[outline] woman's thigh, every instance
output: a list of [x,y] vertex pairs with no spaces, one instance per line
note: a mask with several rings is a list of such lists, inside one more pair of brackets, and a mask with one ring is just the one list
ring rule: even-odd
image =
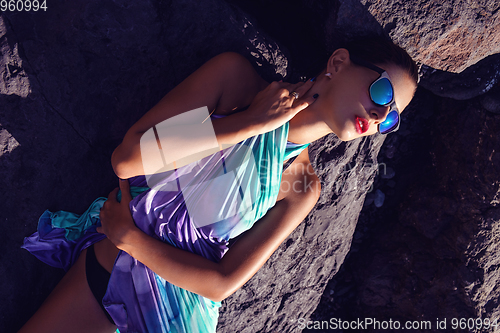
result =
[[81,252],[76,262],[66,274],[42,305],[41,307],[21,329],[18,333],[31,332],[49,332],[53,333],[60,332],[104,332],[111,333],[115,331],[117,327],[110,323],[102,309],[93,295],[89,287],[86,279],[85,268],[86,249]]

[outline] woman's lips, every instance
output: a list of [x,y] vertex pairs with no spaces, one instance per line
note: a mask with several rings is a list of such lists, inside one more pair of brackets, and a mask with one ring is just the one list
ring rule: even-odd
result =
[[359,133],[357,134],[362,134],[368,131],[369,127],[369,124],[367,120],[363,118],[356,116],[355,117],[355,121],[356,131]]

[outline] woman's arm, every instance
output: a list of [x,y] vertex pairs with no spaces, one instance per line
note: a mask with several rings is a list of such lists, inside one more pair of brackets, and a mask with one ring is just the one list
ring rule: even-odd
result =
[[[211,124],[201,124],[177,125],[161,130],[162,124],[155,127],[158,138],[154,135],[154,131],[143,137],[144,133],[128,133],[121,144],[113,152],[111,160],[114,171],[119,178],[126,179],[139,175],[150,174],[154,172],[163,172],[175,169],[196,161],[235,144],[257,134],[254,127],[249,125],[244,113],[237,113],[226,117],[211,120]],[[212,126],[216,137],[209,133],[206,126]],[[158,154],[160,146],[162,153],[162,158]],[[149,166],[150,170],[143,168]]]
[[[303,173],[305,162],[303,158],[307,155],[307,150],[294,163],[294,170],[299,172],[288,172],[283,181],[290,182],[297,191],[291,191],[262,217],[252,228],[232,246],[218,264],[198,255],[179,249],[148,236],[133,225],[133,221],[128,210],[127,189],[122,187],[122,207],[119,213],[112,208],[120,204],[112,200],[108,200],[112,207],[104,207],[105,211],[101,211],[103,227],[100,231],[105,233],[116,246],[141,262],[167,281],[182,288],[219,302],[233,293],[254,275],[279,246],[308,214],[317,201],[320,191],[319,181],[314,172]],[[111,192],[110,198],[114,198],[115,193]],[[308,158],[306,168],[310,166]]]
[[[302,95],[315,84],[311,81],[295,84],[273,82],[262,90],[267,83],[261,79],[247,60],[240,55],[233,53],[223,53],[208,62],[192,74],[171,91],[154,107],[139,120],[127,133],[123,141],[114,151],[111,158],[113,168],[118,177],[124,179],[139,175],[146,174],[142,163],[147,163],[150,168],[156,170],[163,166],[163,172],[192,162],[217,151],[219,147],[225,148],[253,136],[273,130],[291,119],[294,115],[315,101],[313,97],[307,97],[297,100],[289,96],[289,91],[293,90]],[[203,124],[198,120],[185,124],[168,127],[161,132],[159,128],[166,127],[164,121],[182,113],[206,106],[210,112],[218,109],[229,115],[223,118],[209,120],[211,124]],[[247,111],[230,114],[236,107],[248,104],[252,103]],[[163,152],[163,160],[157,159],[160,144]],[[153,135],[151,128],[157,125],[157,134]],[[147,140],[140,140],[148,130]],[[207,129],[207,125],[213,127],[213,132]],[[148,170],[148,174],[154,171]],[[177,165],[172,164],[175,160]],[[157,143],[158,138],[161,143]]]
[[[252,100],[244,94],[255,94],[262,89],[261,83],[257,79],[257,75],[248,61],[239,54],[229,52],[218,55],[203,65],[162,98],[155,106],[136,122],[127,132],[122,142],[113,152],[111,160],[114,171],[119,178],[126,179],[137,175],[144,174],[140,149],[140,140],[143,134],[151,128],[165,120],[185,112],[206,106],[211,113],[215,109],[223,98],[226,102],[224,106],[229,107],[236,100],[249,104]],[[240,119],[241,115],[216,120],[214,124],[218,133],[218,139],[222,143],[233,142],[253,135],[248,127],[248,123]],[[237,80],[238,76],[246,78],[246,80]]]

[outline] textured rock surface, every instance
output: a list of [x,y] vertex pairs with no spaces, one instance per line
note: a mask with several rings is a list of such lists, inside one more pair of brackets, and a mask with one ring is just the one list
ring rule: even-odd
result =
[[[0,219],[5,229],[0,238],[2,261],[0,266],[1,332],[15,331],[37,309],[63,273],[48,267],[19,248],[22,238],[35,230],[38,218],[45,209],[83,212],[97,196],[106,196],[117,184],[110,163],[111,153],[130,126],[146,112],[167,92],[208,59],[223,51],[236,51],[246,56],[267,80],[279,80],[286,75],[289,80],[312,74],[319,68],[337,32],[353,34],[375,29],[390,32],[398,42],[413,42],[393,33],[409,21],[396,21],[396,26],[384,24],[388,9],[382,13],[374,12],[381,3],[368,4],[355,1],[300,1],[292,7],[287,1],[267,2],[268,10],[258,11],[250,1],[233,1],[252,13],[252,17],[220,0],[196,1],[52,1],[48,12],[4,13],[0,18],[0,42],[2,53],[0,60],[0,167],[4,176],[0,178]],[[311,214],[284,243],[265,265],[244,287],[223,303],[219,323],[219,332],[297,331],[297,318],[308,318],[316,307],[328,281],[338,270],[349,250],[359,213],[378,167],[376,159],[383,142],[382,135],[346,143],[338,142],[333,135],[314,143],[310,149],[311,159],[323,183],[321,199]],[[394,269],[386,261],[388,252],[399,252],[405,263],[400,271],[398,290],[393,291],[393,281],[385,276],[372,278],[369,271],[360,275],[367,279],[355,281],[365,289],[364,302],[380,306],[364,308],[367,312],[386,309],[388,304],[407,309],[409,296],[425,294],[423,304],[440,294],[445,313],[460,305],[463,316],[484,309],[486,314],[498,312],[495,286],[496,281],[495,240],[497,236],[496,215],[481,220],[476,239],[468,226],[456,226],[455,234],[447,236],[444,243],[404,261],[404,246],[420,246],[420,239],[433,239],[454,225],[448,215],[459,214],[459,197],[447,197],[439,191],[440,205],[428,203],[435,191],[430,187],[420,189],[416,187],[410,192],[413,197],[424,196],[405,211],[408,216],[419,216],[422,206],[429,205],[441,211],[439,225],[414,224],[417,218],[406,218],[404,228],[418,230],[415,238],[399,240],[402,234],[394,233],[392,238],[384,236],[388,250],[368,252],[359,263],[373,272]],[[491,150],[482,125],[495,129],[499,121],[493,113],[475,113],[455,102],[453,109],[463,110],[449,131],[449,139],[439,146],[439,127],[435,127],[429,147],[441,147],[439,161],[443,164],[456,135],[478,156],[456,155],[471,163],[471,171],[480,176],[474,163]],[[411,156],[415,145],[403,140],[407,135],[417,142],[417,136],[427,136],[432,119],[428,103],[439,103],[429,94],[421,94],[414,103],[414,113],[426,110],[415,133],[402,127],[398,136],[384,150],[385,156],[398,156],[402,151]],[[457,278],[455,293],[445,294],[438,288],[432,288],[434,266],[448,273],[439,260],[429,269],[423,263],[432,256],[452,262],[447,266]],[[398,177],[406,172],[392,165],[396,175],[384,180],[395,193],[406,193]],[[493,54],[495,46],[482,43],[466,62],[471,65],[479,54]],[[398,3],[386,2],[398,17],[426,19],[424,13],[397,13]],[[386,200],[377,199],[382,208],[391,206],[389,189],[381,188]],[[462,261],[478,268],[474,274],[460,269]],[[454,10],[451,15],[441,18],[446,26],[451,26]],[[433,32],[442,42],[448,29]],[[459,176],[455,186],[472,186]],[[468,113],[478,124],[469,129]],[[355,247],[365,238],[358,234],[354,240]],[[459,85],[474,76],[456,78]],[[416,159],[412,167],[418,169],[423,162]],[[468,248],[468,252],[458,259],[458,252]],[[490,191],[477,190],[489,199]],[[484,150],[472,149],[480,141]],[[473,96],[488,90],[479,87]],[[450,58],[444,70],[456,62]],[[445,189],[454,193],[451,181]],[[372,190],[367,198],[375,204]],[[493,19],[499,15],[492,6]],[[443,187],[443,177],[435,179]],[[374,294],[381,287],[386,293]],[[426,211],[424,217],[432,216],[432,211]],[[460,172],[458,167],[448,173]],[[472,305],[465,304],[468,296]],[[462,128],[464,133],[453,131]],[[431,33],[424,29],[422,35]]]
[[438,96],[449,97],[458,100],[467,100],[486,93],[496,85],[500,80],[500,54],[495,54],[488,57],[466,69],[459,74],[437,70],[426,66],[422,67],[420,85],[425,88],[431,91]]
[[419,62],[434,68],[450,72],[460,72],[490,55],[500,52],[500,2],[496,0],[486,0],[472,1],[466,0],[432,1],[419,0],[415,1],[400,1],[392,0],[384,1],[362,0],[362,2],[377,21],[390,36],[403,47]]

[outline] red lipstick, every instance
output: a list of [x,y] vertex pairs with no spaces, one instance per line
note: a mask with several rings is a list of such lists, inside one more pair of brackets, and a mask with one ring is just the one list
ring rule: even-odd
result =
[[368,131],[369,127],[369,124],[367,120],[363,118],[356,116],[355,117],[355,121],[356,131],[359,133],[357,134],[362,134]]

